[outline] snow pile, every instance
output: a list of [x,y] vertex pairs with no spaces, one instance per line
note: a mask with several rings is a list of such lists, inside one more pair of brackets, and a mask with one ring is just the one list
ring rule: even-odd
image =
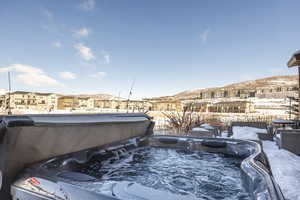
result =
[[192,131],[204,131],[209,132],[210,130],[214,130],[215,128],[209,124],[205,123],[203,124],[202,124],[198,127],[196,127],[192,128]]
[[223,133],[222,131],[220,136],[217,136],[217,138],[228,138],[229,137],[228,133],[229,134],[227,131],[223,131]]
[[291,120],[279,119],[273,119],[272,122],[275,123],[281,124],[279,123],[283,124],[286,123],[290,123],[291,124],[295,122]]
[[259,98],[253,97],[255,98],[251,98],[251,102],[255,103],[255,105],[271,105],[269,104],[276,105],[288,105],[289,101],[287,99],[283,98]]
[[251,140],[259,140],[259,139],[256,133],[267,133],[267,130],[265,129],[256,128],[252,127],[244,127],[234,126],[232,132],[233,130],[233,134],[232,138],[238,139]]
[[198,127],[196,127],[191,130],[193,131],[204,131],[208,132],[210,131],[204,128]]
[[199,127],[202,127],[206,129],[213,129],[215,128],[210,125],[206,123],[203,124]]
[[266,153],[270,163],[273,175],[276,181],[279,185],[286,199],[287,200],[300,200],[300,157],[288,151],[283,149],[279,149],[274,142],[268,141],[263,141],[263,148],[265,153]]

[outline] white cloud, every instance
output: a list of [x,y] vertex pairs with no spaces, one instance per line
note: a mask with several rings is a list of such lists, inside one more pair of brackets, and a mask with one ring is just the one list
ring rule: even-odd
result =
[[86,11],[90,11],[94,9],[96,4],[95,0],[82,0],[82,2],[79,6],[82,10]]
[[42,86],[61,86],[63,85],[56,80],[47,75],[42,69],[26,65],[19,64],[15,64],[10,66],[4,67],[0,67],[0,72],[15,71],[17,75],[16,74],[16,78],[25,84],[31,86],[41,87]]
[[107,64],[111,63],[110,62],[110,54],[104,51],[101,52],[104,62]]
[[77,43],[79,44],[75,44],[74,47],[78,52],[79,56],[83,59],[87,61],[94,60],[95,58],[95,57],[92,51],[89,47],[86,46],[81,43]]
[[55,86],[59,85],[59,82],[45,74],[40,74],[24,73],[25,74],[21,74],[17,75],[17,78],[26,84],[32,86],[38,86],[36,87],[45,86]]
[[77,75],[71,72],[66,71],[64,72],[59,72],[59,76],[64,79],[76,79],[77,77]]
[[206,29],[200,34],[200,38],[202,42],[202,43],[206,43],[208,38],[209,32],[210,34],[210,29]]
[[41,69],[34,67],[26,65],[19,64],[15,64],[10,66],[4,67],[0,67],[0,73],[3,72],[13,71],[13,70],[18,72],[25,73],[40,74],[44,72]]
[[80,29],[76,31],[75,30],[74,36],[78,38],[85,37],[86,37],[91,33],[90,29],[84,27]]
[[107,51],[103,50],[98,53],[94,54],[94,52],[91,48],[87,46],[82,43],[78,43],[73,46],[77,51],[77,53],[83,60],[87,61],[91,61],[94,60],[99,64],[109,64],[111,61],[111,55]]
[[53,47],[59,48],[63,46],[62,45],[60,41],[55,41],[57,42],[53,42],[52,46],[53,44]]
[[89,76],[93,78],[101,79],[105,77],[106,77],[107,73],[105,72],[97,72],[91,75]]

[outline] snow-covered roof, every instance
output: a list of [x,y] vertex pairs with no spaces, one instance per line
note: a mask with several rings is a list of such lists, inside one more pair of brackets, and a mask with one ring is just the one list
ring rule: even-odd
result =
[[184,103],[191,103],[189,102],[198,103],[214,103],[212,104],[227,102],[250,102],[250,100],[249,99],[233,98],[211,98],[209,99],[203,99],[189,100],[185,100]]
[[291,120],[279,119],[273,119],[272,122],[276,124],[292,124],[295,122]]
[[215,128],[210,125],[206,123],[203,124],[199,127],[202,127],[206,129],[213,129]]

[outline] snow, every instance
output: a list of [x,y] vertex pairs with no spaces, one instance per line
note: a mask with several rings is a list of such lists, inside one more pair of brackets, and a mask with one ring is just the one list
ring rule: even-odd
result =
[[193,131],[204,131],[208,132],[210,131],[204,128],[198,127],[196,127],[191,130]]
[[191,130],[194,131],[204,131],[209,132],[209,130],[213,130],[215,128],[210,125],[206,123],[203,124],[201,124],[200,127],[195,127]]
[[[276,143],[271,141],[263,141],[263,149],[267,156],[271,167],[273,176],[280,187],[286,200],[300,200],[300,157],[288,151],[283,149],[279,149],[276,145]],[[251,139],[258,140],[256,133],[267,133],[267,130],[250,127],[243,127],[233,126],[233,138],[242,139]]]
[[203,124],[199,127],[202,127],[206,129],[213,129],[215,128],[210,125],[206,123]]
[[263,141],[263,149],[267,156],[270,163],[273,175],[276,181],[280,187],[286,199],[287,200],[300,200],[300,157],[284,149],[280,149],[276,146],[275,142],[267,141]]
[[267,130],[265,129],[256,128],[252,127],[244,127],[234,126],[232,132],[233,130],[233,134],[232,138],[238,139],[251,140],[259,140],[259,139],[256,133],[267,133]]
[[266,109],[256,108],[256,112],[259,114],[266,115],[264,116],[271,115],[275,115],[276,117],[280,116],[284,117],[288,117],[288,112],[287,114],[288,110],[286,108],[282,109],[281,108],[279,109],[274,109],[274,106],[273,109]]
[[291,120],[279,119],[273,119],[272,122],[275,123],[293,123],[295,122]]
[[278,79],[280,80],[272,80],[271,83],[289,85],[297,84],[297,81],[290,80],[286,79],[280,79],[282,80]]
[[228,138],[228,132],[227,131],[225,132],[225,131],[220,133],[222,134],[219,136],[215,136],[218,138]]
[[201,99],[189,100],[185,100],[184,103],[194,102],[194,103],[198,102],[196,103],[207,102],[212,103],[214,104],[222,102],[249,102],[249,99],[244,99],[232,97],[230,98],[209,98]]
[[281,134],[276,134],[276,137],[280,139],[281,139]]
[[284,103],[288,102],[287,99],[283,98],[261,98],[253,97],[255,98],[251,98],[251,101],[257,104],[261,104],[263,105],[267,103]]

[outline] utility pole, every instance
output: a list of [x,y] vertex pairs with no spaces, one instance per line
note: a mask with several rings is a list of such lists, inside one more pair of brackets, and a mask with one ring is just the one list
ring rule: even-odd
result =
[[11,84],[10,71],[8,71],[8,98],[6,103],[7,105],[7,111],[8,115],[11,115],[12,114],[11,110],[10,99],[11,88]]
[[289,101],[289,106],[288,107],[289,111],[288,112],[289,116],[289,120],[291,120],[291,118],[293,111],[293,107],[292,103],[293,97],[291,97],[287,96],[287,98]]
[[118,96],[117,102],[118,102],[117,108],[117,112],[119,112],[120,107],[120,103],[121,99],[120,101],[120,95],[121,91],[119,91]]
[[128,96],[127,103],[127,113],[129,112],[129,108],[130,96],[131,98],[133,88],[135,83],[135,79],[134,79],[131,86]]
[[292,108],[292,100],[293,99],[289,98],[289,109],[290,107],[289,112],[289,120],[291,120]]

